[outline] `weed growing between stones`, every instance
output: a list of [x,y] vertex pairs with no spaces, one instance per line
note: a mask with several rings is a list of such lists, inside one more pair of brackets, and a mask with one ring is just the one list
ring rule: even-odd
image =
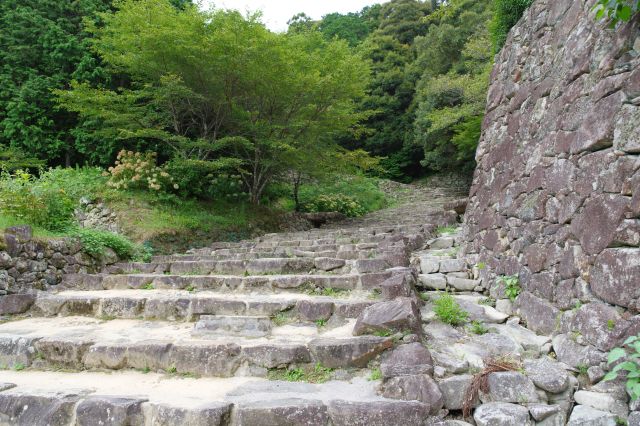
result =
[[[637,400],[640,396],[640,364],[638,360],[640,359],[640,335],[632,336],[626,339],[621,347],[616,347],[609,352],[607,361],[608,366],[617,363],[610,372],[606,374],[603,380],[608,381],[616,379],[619,375],[621,370],[626,371],[626,388],[633,401]],[[624,362],[616,363],[619,361],[624,359]]]
[[578,364],[577,366],[576,364],[576,369],[579,375],[585,377],[587,377],[588,373],[588,370],[589,366],[585,364]]
[[197,289],[191,284],[189,284],[186,288],[185,286],[185,290],[189,292],[193,292]]
[[16,371],[21,371],[25,369],[27,367],[24,364],[20,363],[16,363],[15,365],[14,363],[13,370]]
[[505,285],[505,293],[509,299],[513,302],[521,292],[521,288],[518,276],[516,275],[509,276],[503,276],[499,278],[500,282]]
[[420,299],[426,302],[428,302],[430,299],[430,297],[428,293],[426,292],[420,292],[419,295]]
[[451,294],[447,293],[442,293],[434,302],[434,312],[439,320],[445,323],[455,326],[465,324],[468,320],[468,313],[462,309]]
[[475,320],[474,321],[473,320],[468,328],[468,330],[474,334],[481,335],[486,334],[489,330],[482,322]]
[[294,382],[324,383],[330,379],[335,369],[331,368],[325,367],[320,363],[316,363],[315,365],[309,366],[286,369],[270,369],[267,377],[271,380],[278,380]]
[[379,380],[382,378],[382,374],[380,368],[376,368],[372,370],[370,375],[368,378],[369,381],[374,381]]
[[154,285],[151,283],[149,283],[141,287],[141,289],[146,290],[151,290],[155,289]]
[[373,300],[378,300],[381,296],[381,291],[378,289],[373,289],[368,296],[368,299]]
[[281,311],[271,316],[271,318],[270,318],[274,325],[278,326],[282,326],[292,321],[292,319],[290,315],[289,316],[289,311]]
[[439,226],[436,230],[437,235],[450,234],[456,232],[458,228],[455,226]]
[[320,328],[323,327],[325,327],[327,323],[327,320],[325,319],[319,319],[315,321],[316,326]]
[[495,299],[491,297],[481,298],[477,303],[481,305],[483,305],[490,306],[495,308],[496,304],[496,299]]

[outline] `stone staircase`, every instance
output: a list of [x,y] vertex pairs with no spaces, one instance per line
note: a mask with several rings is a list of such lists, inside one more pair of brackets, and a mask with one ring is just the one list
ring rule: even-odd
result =
[[[552,336],[538,335],[521,324],[509,300],[488,298],[490,284],[480,279],[482,266],[458,255],[460,202],[443,206],[457,195],[439,188],[413,188],[391,208],[361,218],[309,231],[267,235],[250,241],[219,244],[180,255],[154,257],[151,262],[114,264],[99,274],[69,274],[57,288],[38,293],[28,312],[7,317],[0,324],[0,413],[0,425],[240,425],[244,426],[317,425],[418,425],[425,426],[616,425],[629,417],[629,408],[616,387],[590,372],[587,379],[579,369],[556,361]],[[468,316],[462,325],[449,325],[436,316],[436,304],[447,293]],[[467,393],[483,376],[487,380],[476,395]],[[491,361],[512,366],[491,372]],[[463,416],[465,398],[470,395],[470,416]]]
[[[436,226],[454,224],[457,214],[433,208],[421,210],[402,206],[329,228],[302,232],[269,235],[250,241],[219,244],[180,255],[154,257],[150,263],[124,263],[110,266],[100,274],[69,274],[54,291],[39,292],[28,312],[7,318],[0,326],[0,408],[0,424],[35,425],[311,425],[353,425],[422,424],[441,410],[437,405],[380,393],[380,355],[424,338],[419,318],[420,301],[415,290],[415,273],[410,264],[410,254],[435,235]],[[393,305],[392,313],[374,307]]]

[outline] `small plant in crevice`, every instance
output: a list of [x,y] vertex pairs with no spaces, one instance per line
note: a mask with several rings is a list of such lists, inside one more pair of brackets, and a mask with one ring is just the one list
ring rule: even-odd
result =
[[613,330],[615,328],[616,324],[615,320],[611,319],[610,318],[607,322],[607,326],[608,330]]
[[521,288],[518,275],[512,275],[508,276],[501,276],[498,280],[506,286],[504,291],[506,296],[513,302],[517,298],[521,291]]
[[327,323],[327,320],[325,319],[319,319],[315,321],[316,326],[320,328],[325,327]]
[[576,370],[580,376],[584,376],[584,377],[588,376],[588,372],[589,366],[585,364],[581,363],[576,365]]
[[441,293],[433,303],[434,307],[433,308],[435,315],[443,322],[454,326],[463,324],[468,321],[468,312],[463,310],[452,295],[448,293]]
[[372,370],[371,373],[368,378],[369,381],[373,381],[380,380],[382,377],[382,373],[380,369],[381,368],[376,368]]
[[484,305],[494,307],[496,306],[496,299],[491,297],[486,297],[486,298],[479,299],[477,303],[481,305]]
[[448,234],[456,232],[458,228],[454,226],[440,226],[436,228],[436,232],[438,236],[439,235]]
[[489,330],[482,322],[475,320],[473,321],[472,321],[469,327],[468,326],[469,330],[470,331],[474,334],[481,335],[486,334]]
[[626,371],[626,388],[633,401],[637,400],[640,396],[640,335],[628,337],[623,343],[622,347],[616,347],[609,352],[607,362],[609,366],[615,365],[611,371],[606,374],[603,380],[608,381],[616,379],[621,373],[621,371]]
[[378,331],[374,331],[372,334],[378,337],[388,337],[394,334],[392,331],[388,330],[376,330]]
[[271,320],[275,326],[282,326],[290,322],[291,318],[287,311],[281,311],[271,316]]
[[426,302],[428,302],[430,299],[429,293],[425,292],[420,292],[419,295],[420,299]]
[[15,365],[14,363],[13,370],[16,371],[21,371],[25,369],[27,367],[22,363],[16,363]]
[[268,377],[271,380],[279,380],[293,382],[323,383],[329,380],[335,370],[332,368],[324,367],[321,363],[317,363],[312,366],[299,367],[286,369],[273,369],[269,370]]
[[152,283],[148,283],[141,287],[142,290],[154,290],[155,288],[153,284]]

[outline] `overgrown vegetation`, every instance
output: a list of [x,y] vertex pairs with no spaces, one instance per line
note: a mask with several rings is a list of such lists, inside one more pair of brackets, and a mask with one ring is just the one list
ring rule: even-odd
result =
[[463,324],[468,321],[468,313],[462,309],[451,294],[447,293],[440,293],[433,303],[434,307],[433,309],[438,319],[445,323],[455,326]]
[[494,0],[494,13],[493,18],[490,24],[490,31],[492,44],[493,48],[496,53],[501,49],[505,42],[510,29],[516,24],[523,14],[526,9],[530,6],[533,0]]
[[626,372],[626,388],[633,401],[637,400],[640,396],[640,335],[638,336],[631,336],[624,341],[622,347],[618,347],[611,350],[608,355],[608,365],[613,367],[604,377],[605,381],[613,380],[619,377],[623,370]]

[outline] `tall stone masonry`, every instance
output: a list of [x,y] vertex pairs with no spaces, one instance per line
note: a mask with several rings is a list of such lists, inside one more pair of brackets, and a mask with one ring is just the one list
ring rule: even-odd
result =
[[[554,345],[570,332],[580,336],[579,342],[585,351],[595,351],[601,355],[620,343],[624,336],[640,333],[640,136],[640,16],[613,29],[593,17],[594,0],[536,0],[510,34],[504,47],[496,59],[492,74],[481,138],[476,156],[477,164],[464,225],[464,253],[487,267],[481,270],[485,280],[492,283],[491,294],[499,299],[505,297],[499,276],[518,275],[521,291],[515,306],[530,329],[543,334],[555,334]],[[570,364],[596,365],[602,356],[568,359],[571,352],[555,348],[560,359]]]

